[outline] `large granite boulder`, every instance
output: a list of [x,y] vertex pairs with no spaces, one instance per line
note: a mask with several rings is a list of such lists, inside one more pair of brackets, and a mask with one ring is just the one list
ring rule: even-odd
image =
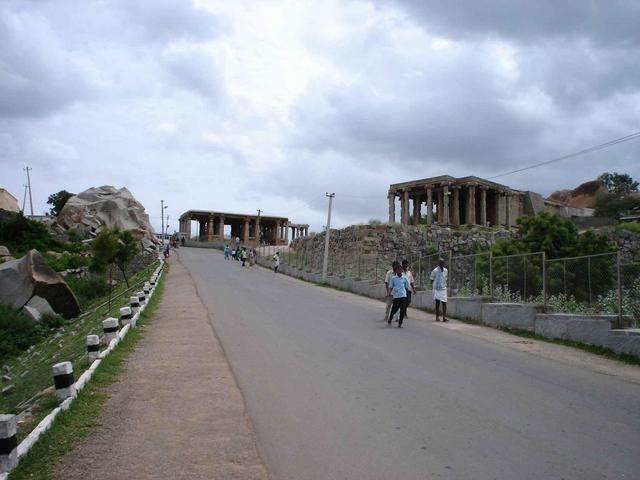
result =
[[603,183],[599,180],[595,180],[593,181],[586,182],[571,190],[561,190],[553,192],[549,197],[549,199],[560,203],[565,206],[576,208],[594,208],[597,200],[600,195],[607,194],[607,190]]
[[53,310],[68,319],[79,315],[80,309],[78,302],[73,292],[65,282],[62,276],[49,267],[37,250],[32,250],[20,259],[10,261],[0,265],[0,303],[11,305],[16,309],[22,308],[34,296],[41,297],[46,300]]
[[136,200],[127,188],[116,189],[112,186],[103,186],[88,189],[70,198],[56,218],[57,225],[67,230],[73,230],[84,236],[95,236],[105,226],[110,228],[114,227],[131,232],[135,238],[142,241],[147,246],[156,242],[155,235],[147,214],[141,203]]

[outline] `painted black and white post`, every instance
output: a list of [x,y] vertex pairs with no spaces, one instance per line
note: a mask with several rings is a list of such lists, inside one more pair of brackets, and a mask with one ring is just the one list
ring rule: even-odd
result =
[[105,338],[107,345],[110,344],[113,339],[117,338],[118,326],[118,319],[112,317],[103,320],[103,330]]
[[146,296],[143,290],[139,291],[136,294],[138,298],[139,304],[142,306],[146,301]]
[[137,295],[130,297],[130,307],[134,315],[139,311],[140,307],[140,303],[139,299]]
[[53,378],[57,396],[60,400],[64,400],[69,397],[73,396],[75,391],[74,386],[74,382],[73,367],[71,362],[65,361],[54,365],[52,369],[53,371]]
[[98,335],[88,335],[86,339],[87,348],[87,352],[90,363],[91,362],[95,361],[99,356],[100,349],[99,344],[100,343]]
[[149,282],[145,282],[144,287],[143,285],[143,290],[146,296],[149,297],[149,294],[151,290],[151,285]]
[[121,326],[124,326],[131,323],[131,320],[133,315],[131,307],[127,306],[128,307],[124,307],[120,308],[120,322]]
[[0,417],[0,473],[7,473],[17,464],[17,443],[16,432],[17,420],[15,415],[9,414],[2,414]]

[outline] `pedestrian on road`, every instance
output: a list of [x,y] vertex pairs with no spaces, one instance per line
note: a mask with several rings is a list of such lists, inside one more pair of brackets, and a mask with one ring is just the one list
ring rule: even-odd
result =
[[279,252],[276,252],[274,256],[273,255],[273,260],[274,272],[277,273],[278,269],[278,268],[280,265],[280,259]]
[[392,261],[391,268],[386,272],[384,281],[387,295],[385,299],[386,306],[384,319],[387,321],[389,320],[389,315],[393,301],[392,291],[389,285],[391,279],[395,273],[395,268],[400,264],[396,261]]
[[229,260],[230,249],[227,243],[224,247],[223,254],[224,252],[224,258],[225,260]]
[[244,267],[247,259],[247,255],[246,248],[244,247],[242,247],[240,257],[242,262],[242,266]]
[[253,266],[255,264],[255,260],[256,256],[255,249],[251,248],[249,252],[249,266]]
[[404,276],[406,277],[409,283],[410,287],[407,293],[407,308],[410,306],[413,292],[415,288],[414,283],[414,278],[412,273],[409,269],[409,263],[406,259],[402,261],[402,267]]
[[447,296],[447,291],[448,269],[444,267],[444,259],[440,258],[438,262],[438,266],[431,272],[430,277],[432,283],[433,297],[435,301],[436,315],[436,321],[439,321],[440,311],[440,306],[442,306],[442,321],[447,322],[446,314]]
[[398,327],[401,328],[406,314],[406,306],[407,292],[410,287],[408,280],[403,274],[402,266],[396,264],[394,271],[395,275],[390,279],[388,286],[391,289],[393,297],[393,302],[387,323],[390,325],[393,317],[399,309],[400,312]]

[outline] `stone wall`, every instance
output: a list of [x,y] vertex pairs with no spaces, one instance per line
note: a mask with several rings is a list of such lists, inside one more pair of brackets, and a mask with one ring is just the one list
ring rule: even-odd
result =
[[[487,230],[483,229],[455,230],[437,226],[425,227],[404,226],[397,224],[392,225],[355,225],[339,230],[331,229],[330,242],[330,252],[332,256],[345,254],[352,257],[360,255],[376,255],[381,257],[381,262],[385,264],[397,258],[410,255],[417,255],[420,251],[424,255],[440,252],[458,254],[470,253],[472,249],[493,245],[498,238],[509,238],[516,235],[516,230]],[[292,247],[305,255],[321,258],[324,252],[325,232],[294,240]]]
[[610,244],[620,249],[621,251],[621,260],[623,263],[640,262],[640,234],[634,233],[629,231],[618,229],[614,227],[594,229],[598,233],[603,233],[607,235]]

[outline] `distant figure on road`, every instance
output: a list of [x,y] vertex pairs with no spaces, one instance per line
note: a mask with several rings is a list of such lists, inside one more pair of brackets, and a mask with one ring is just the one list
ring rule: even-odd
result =
[[168,244],[166,244],[166,246],[164,250],[164,258],[168,258],[170,254],[170,245]]
[[274,272],[277,273],[279,265],[280,265],[280,259],[279,252],[276,252],[274,256],[273,255],[273,260]]
[[432,283],[433,297],[435,301],[436,315],[436,321],[439,321],[440,306],[442,303],[442,321],[447,322],[446,314],[447,296],[447,291],[448,269],[444,267],[444,259],[440,258],[438,262],[438,266],[431,272],[430,277]]
[[254,249],[252,247],[249,252],[249,265],[252,266],[255,264],[255,260],[256,254]]
[[386,272],[384,281],[387,295],[385,300],[386,306],[384,319],[387,321],[389,320],[389,314],[391,310],[391,307],[393,303],[393,298],[392,291],[389,285],[391,279],[395,273],[395,269],[400,264],[396,261],[393,261],[391,265],[391,269]]
[[185,238],[183,235],[180,240],[180,243],[183,248],[185,245]]
[[229,260],[229,258],[230,250],[228,245],[225,245],[224,248],[223,253],[224,251],[224,258],[225,260]]
[[409,263],[406,259],[402,261],[402,267],[404,276],[406,277],[409,283],[410,287],[407,292],[407,307],[409,307],[411,303],[412,295],[414,291],[414,278],[412,273],[409,269]]
[[403,275],[403,271],[401,266],[397,264],[394,269],[395,276],[394,274],[389,282],[388,287],[391,289],[393,297],[393,302],[387,323],[390,325],[393,317],[399,309],[400,313],[398,327],[401,328],[406,312],[406,308],[407,292],[410,287],[407,278]]
[[242,247],[240,255],[240,258],[242,262],[242,266],[244,267],[246,263],[247,257],[246,247]]

